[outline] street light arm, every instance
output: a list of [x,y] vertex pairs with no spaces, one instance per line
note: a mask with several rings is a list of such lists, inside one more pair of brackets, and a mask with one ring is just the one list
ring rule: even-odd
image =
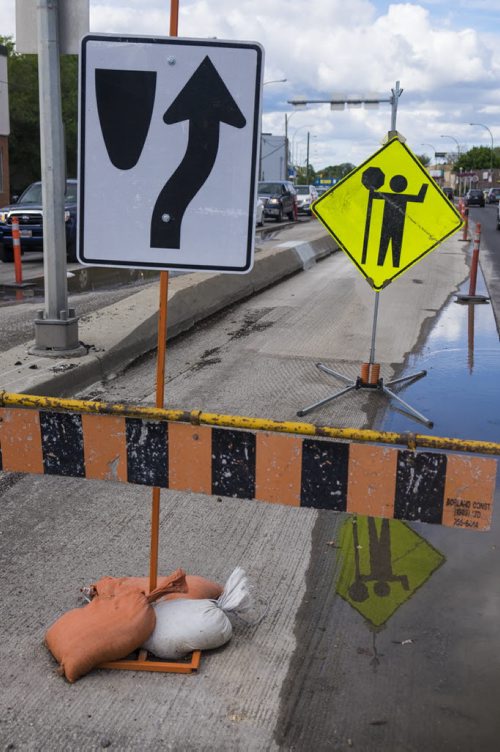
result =
[[461,153],[460,150],[460,145],[457,139],[456,138],[449,135],[440,135],[441,138],[446,138],[452,140],[456,143],[457,147],[457,151],[459,158]]
[[491,131],[487,125],[480,123],[469,123],[470,126],[474,126],[481,127],[487,130],[490,136],[491,142],[490,166],[490,178],[492,178],[493,170],[493,151],[494,145],[493,136]]

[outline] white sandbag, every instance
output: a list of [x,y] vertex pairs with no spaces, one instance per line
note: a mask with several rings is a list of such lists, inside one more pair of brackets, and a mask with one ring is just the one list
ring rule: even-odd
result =
[[225,612],[232,612],[244,618],[246,614],[250,614],[253,606],[248,586],[247,576],[242,568],[237,567],[229,577],[221,595],[218,600],[196,599],[181,599],[169,601],[160,601],[154,604],[156,619],[155,629],[143,647],[156,656],[165,659],[178,659],[195,650],[205,650],[217,648],[229,641],[232,635],[232,625]]
[[226,612],[234,612],[238,614],[243,613],[252,607],[251,597],[249,592],[247,576],[245,572],[241,567],[237,567],[230,575],[225,585],[222,593],[217,602],[218,606]]
[[204,650],[217,648],[229,641],[232,634],[232,625],[224,611],[213,600],[199,599],[178,599],[170,601],[161,601],[154,604],[156,616],[156,625],[152,634],[143,647],[156,656],[165,659],[178,659],[195,650]]

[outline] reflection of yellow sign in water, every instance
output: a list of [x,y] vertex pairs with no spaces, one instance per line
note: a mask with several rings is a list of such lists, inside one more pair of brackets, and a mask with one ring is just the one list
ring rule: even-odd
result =
[[317,200],[311,208],[376,291],[381,289],[420,260],[446,238],[462,227],[462,218],[408,147],[394,138],[365,162]]
[[401,521],[354,516],[345,522],[342,528],[340,545],[343,559],[342,568],[336,591],[374,626],[378,627],[385,623],[402,604],[411,598],[417,589],[421,587],[444,561],[444,556]]

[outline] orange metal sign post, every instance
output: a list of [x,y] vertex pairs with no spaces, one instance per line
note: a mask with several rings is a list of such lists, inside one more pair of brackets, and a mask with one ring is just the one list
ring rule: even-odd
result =
[[[160,276],[160,292],[157,349],[156,388],[156,408],[164,408],[164,393],[166,350],[169,271],[161,271]],[[104,664],[101,668],[128,670],[179,673],[190,673],[199,667],[201,651],[193,651],[190,662],[176,662],[152,661],[147,659],[147,651],[141,650],[137,659],[112,662]],[[153,487],[152,492],[150,561],[149,584],[150,593],[156,588],[158,572],[159,531],[160,511],[160,487]],[[170,36],[178,36],[178,28],[179,0],[171,0],[170,11]]]

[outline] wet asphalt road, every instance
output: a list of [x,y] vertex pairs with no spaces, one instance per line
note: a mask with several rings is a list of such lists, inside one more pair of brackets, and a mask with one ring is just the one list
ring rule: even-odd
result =
[[[500,592],[497,581],[500,568],[500,522],[496,514],[491,531],[479,534],[431,525],[391,521],[389,527],[393,574],[408,577],[409,582],[389,582],[392,593],[376,595],[376,584],[369,584],[365,602],[347,604],[339,599],[344,571],[338,569],[338,562],[325,555],[332,537],[330,515],[320,511],[313,532],[312,556],[307,575],[307,591],[297,623],[296,634],[298,646],[282,694],[283,700],[278,743],[296,749],[343,749],[341,739],[351,739],[353,748],[365,750],[493,752],[499,748],[500,728],[498,705],[500,698]],[[428,375],[400,392],[404,400],[434,421],[434,428],[413,428],[424,434],[500,441],[500,350],[499,337],[491,305],[458,305],[451,295],[448,304],[437,314],[420,346],[408,356],[403,376],[426,368]],[[483,222],[482,253],[492,256],[500,268],[500,233],[496,229],[496,206],[471,211],[471,219]],[[375,427],[382,430],[407,432],[409,419],[392,406],[379,413]],[[353,568],[352,538],[341,544],[345,566]],[[400,604],[387,618],[380,611],[384,597]],[[488,294],[484,280],[479,272],[477,293]],[[366,575],[374,565],[371,559],[360,568]],[[500,483],[497,477],[496,505],[500,504]],[[469,282],[467,278],[459,291],[468,292]],[[365,619],[355,612],[362,605]],[[374,545],[366,536],[361,545]],[[353,523],[347,519],[343,526],[348,529]],[[331,738],[331,748],[324,741]]]

